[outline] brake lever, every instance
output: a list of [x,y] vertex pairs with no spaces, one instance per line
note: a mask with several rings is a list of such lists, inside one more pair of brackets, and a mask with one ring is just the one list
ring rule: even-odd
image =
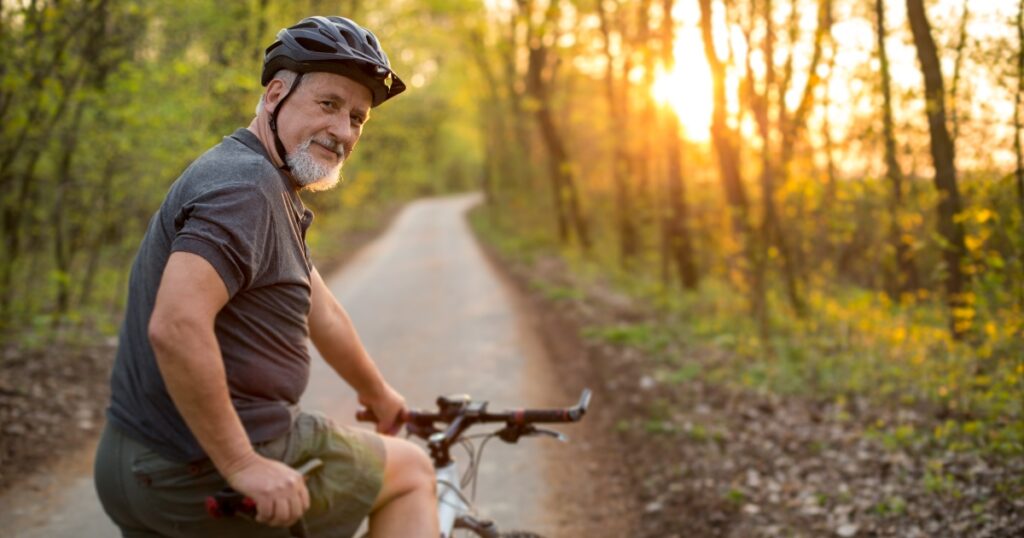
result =
[[561,442],[569,442],[569,437],[557,431],[539,428],[534,427],[532,432],[527,435],[543,435],[551,437]]
[[563,434],[557,431],[540,428],[530,424],[525,425],[509,425],[494,433],[506,443],[514,444],[522,437],[540,435],[548,436],[562,442],[568,442],[569,438]]

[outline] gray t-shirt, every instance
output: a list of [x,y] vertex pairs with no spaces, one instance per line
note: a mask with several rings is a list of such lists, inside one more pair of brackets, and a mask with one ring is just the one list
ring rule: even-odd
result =
[[151,220],[131,270],[127,308],[111,380],[112,395],[107,417],[116,427],[166,457],[183,462],[202,459],[206,456],[174,405],[157,366],[147,331],[163,271],[171,252],[182,251],[200,255],[216,269],[227,288],[230,299],[216,317],[215,331],[223,358],[231,399],[253,444],[268,441],[289,431],[291,416],[309,379],[308,320],[311,305],[310,262],[304,235],[314,216],[301,202],[293,182],[273,166],[255,134],[241,128],[195,161],[172,185],[163,204]]

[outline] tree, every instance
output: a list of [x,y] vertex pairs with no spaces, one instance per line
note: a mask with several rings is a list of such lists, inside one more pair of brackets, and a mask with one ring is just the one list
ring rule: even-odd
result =
[[937,229],[944,243],[942,247],[946,274],[945,283],[947,302],[951,312],[950,331],[957,338],[962,338],[969,329],[969,324],[960,322],[958,314],[964,306],[968,279],[961,265],[966,253],[963,225],[956,218],[963,208],[958,187],[953,144],[946,125],[945,94],[940,62],[922,0],[907,0],[908,19],[911,27],[920,67],[924,78],[926,105],[930,137],[930,151],[935,171],[935,186],[940,195],[937,207]]
[[887,291],[891,297],[898,297],[902,294],[918,287],[917,273],[912,254],[902,231],[900,215],[904,208],[904,177],[896,156],[896,143],[894,129],[890,66],[886,45],[887,31],[885,23],[885,0],[875,0],[875,20],[879,63],[880,67],[879,72],[883,102],[882,110],[884,151],[885,155],[886,175],[891,185],[891,194],[889,202],[889,237],[890,247],[893,251],[894,267],[888,271],[888,280]]
[[700,24],[705,56],[711,71],[713,88],[713,108],[711,130],[712,142],[715,150],[733,232],[742,246],[747,265],[746,272],[750,281],[749,300],[752,313],[757,317],[762,334],[767,332],[767,315],[765,299],[764,276],[762,271],[752,270],[757,254],[749,217],[749,206],[740,170],[740,154],[735,131],[727,123],[726,67],[716,51],[713,27],[713,14],[711,0],[700,0]]
[[[638,232],[633,213],[632,191],[630,184],[632,162],[630,158],[628,143],[623,142],[615,144],[611,169],[612,179],[615,188],[616,216],[620,264],[623,268],[627,268],[637,253]],[[611,118],[610,125],[610,138],[622,137],[627,139],[629,98],[628,93],[629,86],[628,81],[618,85],[615,72],[616,58],[612,51],[611,40],[612,31],[610,27],[606,3],[601,0],[597,0],[597,9],[603,41],[603,51],[606,62],[605,83],[605,93]],[[622,72],[629,73],[629,61],[627,60]],[[622,91],[616,91],[618,86]]]
[[[676,269],[682,286],[686,289],[695,289],[698,283],[698,275],[694,260],[686,188],[682,171],[682,144],[679,119],[673,110],[665,110],[665,130],[667,168],[666,187],[668,211],[663,225],[664,243]],[[675,65],[674,50],[674,21],[670,14],[662,21],[662,55],[665,68],[669,72]],[[673,0],[664,0],[664,13],[672,14]]]
[[1018,198],[1018,205],[1023,221],[1024,219],[1024,151],[1022,151],[1022,123],[1021,116],[1022,96],[1024,96],[1024,0],[1020,0],[1016,20],[1018,43],[1018,48],[1016,56],[1016,72],[1017,86],[1014,96],[1014,143],[1016,162],[1016,168],[1015,172]]
[[564,140],[552,113],[552,88],[557,61],[551,61],[551,46],[556,40],[552,29],[559,17],[558,1],[551,1],[543,12],[540,23],[535,25],[532,4],[529,0],[519,0],[520,15],[526,18],[527,30],[528,64],[526,78],[527,93],[532,97],[533,113],[544,145],[548,152],[549,174],[557,219],[559,236],[563,243],[570,241],[570,232],[574,235],[583,249],[589,249],[591,245],[589,227],[583,214],[579,191],[577,187],[573,164],[569,157]]

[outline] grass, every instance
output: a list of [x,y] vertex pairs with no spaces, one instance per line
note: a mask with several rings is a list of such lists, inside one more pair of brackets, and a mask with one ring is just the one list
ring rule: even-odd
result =
[[[1024,456],[1024,321],[1024,311],[993,299],[993,286],[984,279],[978,279],[977,295],[967,293],[957,319],[974,327],[970,340],[956,341],[950,337],[942,298],[922,291],[897,302],[878,292],[836,283],[811,287],[805,297],[809,314],[801,319],[789,311],[780,289],[769,290],[771,336],[763,339],[747,308],[746,299],[733,282],[706,276],[697,291],[685,293],[667,286],[651,271],[622,271],[601,247],[588,257],[573,249],[561,249],[532,226],[502,227],[502,222],[475,215],[473,221],[482,237],[509,258],[526,262],[545,256],[558,256],[580,283],[611,285],[657,314],[643,320],[587,327],[583,335],[590,340],[639,349],[657,361],[659,382],[674,384],[700,380],[752,390],[841,402],[863,397],[884,408],[905,407],[945,419],[938,427],[919,428],[906,424],[878,424],[868,432],[892,450],[929,446],[945,450],[978,452],[1007,457]],[[585,286],[550,285],[534,281],[533,286],[555,300],[585,301]],[[714,362],[700,360],[706,349],[716,350]],[[933,488],[942,483],[941,478],[932,478]],[[840,420],[846,408],[839,404]]]

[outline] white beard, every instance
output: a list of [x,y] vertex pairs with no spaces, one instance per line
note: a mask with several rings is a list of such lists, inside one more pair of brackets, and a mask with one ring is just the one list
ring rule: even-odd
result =
[[[314,192],[329,190],[338,184],[341,178],[340,172],[345,158],[345,150],[340,144],[334,143],[329,139],[317,139],[311,137],[298,146],[295,151],[287,156],[286,160],[291,169],[292,176],[302,189]],[[309,149],[314,141],[338,153],[338,164],[332,167],[321,163],[311,153]]]

